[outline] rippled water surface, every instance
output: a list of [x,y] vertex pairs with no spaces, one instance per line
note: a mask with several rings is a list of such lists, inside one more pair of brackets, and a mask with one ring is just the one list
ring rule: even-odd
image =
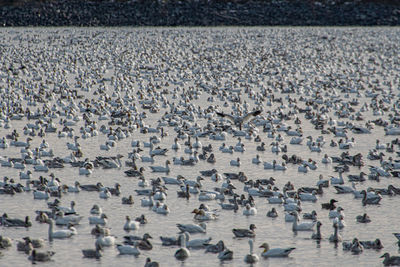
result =
[[[209,105],[218,106],[218,110],[230,112],[234,104],[226,99],[222,101],[210,92],[241,90],[242,103],[247,102],[250,108],[261,108],[263,117],[279,108],[286,114],[306,107],[306,102],[299,99],[317,100],[314,91],[319,90],[326,101],[336,91],[339,104],[357,98],[361,104],[353,107],[357,113],[364,103],[370,104],[372,100],[366,96],[368,91],[376,90],[378,99],[391,99],[382,104],[391,108],[398,98],[399,80],[399,53],[400,33],[398,28],[201,28],[189,29],[147,28],[139,29],[19,28],[15,29],[1,29],[0,52],[3,61],[0,72],[0,87],[3,111],[10,105],[5,95],[24,97],[23,89],[37,93],[39,88],[46,90],[76,89],[85,98],[98,100],[105,94],[94,94],[98,88],[103,88],[115,104],[119,94],[126,109],[136,116],[144,111],[147,115],[142,122],[151,127],[157,127],[162,115],[171,110],[167,105],[175,102],[178,109],[187,110],[188,104],[205,110]],[[33,199],[32,191],[12,195],[0,195],[0,213],[6,212],[11,217],[22,218],[28,214],[33,221],[33,226],[29,228],[0,227],[0,234],[13,239],[13,247],[1,251],[0,266],[22,266],[29,263],[26,255],[16,251],[16,242],[26,236],[46,239],[45,249],[55,251],[54,261],[43,265],[73,266],[94,265],[143,266],[147,256],[165,266],[245,266],[243,259],[249,250],[248,239],[233,239],[232,228],[247,228],[250,223],[256,224],[255,251],[260,256],[260,244],[267,241],[271,247],[297,247],[288,258],[260,259],[257,266],[321,266],[344,265],[378,266],[383,261],[379,258],[385,251],[397,256],[398,246],[392,233],[400,230],[399,196],[384,196],[380,204],[363,206],[360,199],[354,199],[352,194],[337,195],[333,187],[326,188],[316,203],[302,202],[303,212],[317,211],[324,237],[319,243],[311,239],[312,232],[292,232],[292,223],[285,223],[283,206],[269,204],[265,198],[255,198],[258,215],[247,217],[242,215],[242,207],[236,212],[221,210],[217,221],[207,222],[207,234],[193,234],[192,238],[212,237],[213,244],[222,239],[234,253],[233,260],[220,263],[215,254],[205,253],[203,249],[190,251],[192,256],[182,263],[173,258],[177,247],[162,247],[159,236],[177,236],[176,223],[195,223],[191,211],[201,203],[194,194],[189,200],[177,198],[178,185],[167,185],[168,197],[166,201],[172,212],[164,217],[140,205],[141,196],[137,196],[134,190],[139,188],[137,179],[128,177],[123,173],[130,168],[124,165],[117,169],[96,168],[90,176],[80,176],[77,169],[66,163],[64,169],[52,169],[46,174],[35,172],[30,164],[25,170],[32,170],[34,179],[52,172],[65,184],[73,185],[75,181],[85,184],[101,182],[106,186],[121,184],[121,196],[114,196],[106,200],[99,198],[98,192],[65,193],[60,200],[62,206],[69,206],[71,199],[76,202],[76,210],[85,217],[77,227],[78,235],[66,240],[47,241],[48,225],[35,222],[35,211],[47,209],[46,201]],[[259,134],[267,149],[264,153],[256,151],[257,142],[242,138],[246,151],[242,153],[224,154],[217,150],[223,141],[212,140],[207,137],[199,138],[203,145],[212,144],[217,161],[214,165],[201,160],[194,166],[179,166],[171,164],[170,178],[179,175],[195,180],[200,171],[215,168],[221,173],[242,171],[251,179],[275,177],[278,189],[290,180],[296,187],[315,186],[320,174],[326,177],[339,175],[332,169],[336,164],[321,164],[322,155],[338,156],[345,151],[328,145],[332,140],[340,140],[331,133],[323,135],[326,142],[320,153],[310,151],[303,140],[303,145],[289,145],[290,137],[281,132],[290,155],[295,154],[305,159],[311,158],[319,164],[317,170],[306,173],[299,173],[296,165],[289,164],[286,171],[263,170],[263,165],[253,165],[250,160],[258,153],[264,162],[276,159],[280,164],[283,153],[273,154],[269,145],[273,141],[259,124]],[[89,211],[93,204],[100,205],[109,218],[107,225],[119,243],[123,243],[125,216],[136,217],[144,213],[150,222],[129,234],[142,235],[147,232],[153,236],[153,250],[141,252],[140,257],[120,256],[116,247],[104,248],[104,256],[99,260],[83,258],[81,250],[94,247],[95,238],[89,234],[93,226],[88,224]],[[336,246],[327,239],[334,231],[327,211],[321,209],[321,203],[327,202],[334,197],[344,209],[346,226],[340,233],[344,240],[374,240],[379,237],[385,247],[380,251],[366,250],[358,256],[342,250],[341,242]],[[99,131],[101,125],[107,125],[108,121],[98,121],[99,136],[78,140],[85,158],[93,160],[98,156],[123,155],[122,162],[129,161],[128,153],[132,152],[131,141],[148,142],[153,133],[144,134],[138,129],[133,130],[130,137],[121,140],[109,151],[100,151],[100,145],[105,143],[107,136]],[[370,134],[353,134],[350,128],[347,135],[355,138],[355,146],[347,151],[352,155],[362,152],[365,164],[363,168],[350,167],[350,172],[343,174],[348,185],[347,174],[369,173],[369,165],[379,166],[379,161],[367,160],[368,150],[375,148],[376,138],[386,144],[396,137],[385,136],[383,127],[375,126]],[[176,132],[173,126],[163,126],[169,135],[161,139],[160,146],[170,149],[166,156],[156,156],[154,165],[164,165],[166,159],[189,155],[183,152],[183,139],[179,139],[182,149],[176,152],[171,149]],[[337,121],[363,125],[369,120],[386,119],[394,112],[390,109],[380,114],[374,114],[372,109],[362,113],[363,121],[336,117],[334,107],[326,115]],[[65,143],[74,141],[69,138],[58,138],[56,133],[49,133],[44,136],[57,157],[67,157],[70,153]],[[370,180],[357,184],[357,188],[400,186],[399,178],[381,177],[380,182]],[[10,120],[10,128],[5,130],[6,118],[3,114],[0,132],[1,138],[16,128],[24,141],[23,128],[29,120]],[[156,114],[143,110],[137,91],[142,91],[144,99],[156,98],[160,106]],[[322,134],[299,112],[304,137],[317,137]],[[145,177],[149,180],[166,175],[151,172],[149,164],[137,160],[137,165],[145,168]],[[1,174],[19,182],[19,170],[1,166]],[[0,151],[2,157],[20,157],[20,148],[11,146]],[[246,87],[259,94],[264,89],[272,90],[258,103],[246,93]],[[206,177],[202,189],[212,190],[221,184]],[[355,217],[366,212],[373,222],[366,224],[357,223]],[[198,116],[196,109],[192,123],[205,127],[208,119]],[[135,201],[134,205],[121,205],[121,197],[132,195]],[[191,89],[200,92],[194,97],[181,98],[183,87],[186,93]],[[267,218],[266,212],[276,206],[279,216],[275,219]],[[54,103],[61,112],[63,108],[56,103],[61,94],[54,94],[53,100],[47,100],[50,108]],[[233,146],[239,141],[229,133],[224,143]],[[31,149],[38,147],[42,139],[36,136],[31,143]],[[244,185],[235,179],[236,192],[242,194]],[[230,166],[229,161],[240,157],[241,167]],[[73,128],[77,136],[84,123],[82,119]],[[207,201],[212,209],[221,209],[217,201]],[[270,102],[272,93],[277,98],[282,97],[284,103]],[[384,151],[386,160],[389,156],[398,159],[396,145],[394,154]],[[297,100],[297,108],[288,104],[287,96]],[[43,103],[28,107],[33,112],[42,108]],[[53,119],[59,131],[64,127],[58,123],[62,117]],[[26,109],[30,97],[19,100]],[[283,122],[297,128],[293,119]],[[125,95],[135,96],[134,100],[124,100]],[[289,95],[279,90],[294,89]],[[142,155],[148,155],[148,149],[143,147]],[[211,96],[215,97],[213,102],[206,100]],[[69,103],[68,99],[63,99],[66,107]],[[85,99],[74,99],[75,104]],[[98,114],[90,118],[97,121]],[[83,116],[77,108],[76,115]],[[225,100],[230,107],[223,107]],[[393,96],[388,98],[389,88]],[[23,64],[26,69],[18,69]],[[212,111],[213,118],[219,120]]]

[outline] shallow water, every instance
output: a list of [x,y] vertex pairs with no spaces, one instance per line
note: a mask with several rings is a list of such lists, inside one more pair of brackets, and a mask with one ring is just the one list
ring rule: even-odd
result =
[[[68,70],[63,75],[73,88],[76,84],[74,69],[78,67],[87,72],[94,82],[91,92],[78,91],[89,98],[98,98],[92,95],[102,78],[114,77],[128,79],[132,84],[118,86],[121,96],[140,87],[138,80],[153,77],[156,82],[164,79],[155,77],[151,71],[136,69],[141,65],[160,66],[166,72],[180,75],[178,68],[189,67],[193,72],[192,77],[176,77],[177,85],[165,86],[170,90],[178,86],[187,88],[199,82],[197,72],[213,72],[221,83],[230,78],[225,72],[252,71],[238,75],[256,91],[262,86],[268,87],[270,76],[281,76],[295,85],[302,79],[319,79],[319,71],[341,72],[345,69],[352,71],[356,62],[360,65],[371,83],[375,79],[392,81],[393,93],[397,95],[399,87],[399,56],[400,28],[196,28],[93,29],[79,28],[20,28],[16,29],[1,29],[0,50],[6,57],[4,67],[22,62],[27,65],[27,72],[14,77],[13,91],[21,95],[20,80],[36,84],[30,71],[35,68],[43,70],[38,76],[45,80],[54,78],[52,68]],[[81,265],[89,266],[96,265],[142,266],[148,256],[166,266],[196,266],[202,265],[244,266],[243,258],[249,252],[247,239],[233,239],[232,228],[247,228],[250,223],[257,225],[255,242],[257,255],[261,253],[260,244],[267,241],[271,247],[297,247],[288,258],[260,259],[258,266],[315,266],[350,265],[377,266],[381,264],[380,256],[385,252],[398,254],[398,246],[392,232],[399,232],[398,196],[384,196],[380,205],[363,205],[351,195],[336,195],[332,186],[324,190],[324,194],[316,203],[302,202],[303,212],[317,211],[319,220],[324,224],[321,229],[325,238],[319,243],[310,239],[312,232],[292,233],[292,224],[284,222],[283,206],[267,204],[266,198],[255,198],[258,215],[247,217],[242,215],[242,207],[238,212],[220,211],[218,220],[207,223],[207,234],[195,234],[193,238],[213,237],[213,244],[222,239],[234,253],[234,260],[220,263],[215,254],[205,254],[203,250],[191,250],[191,257],[182,263],[174,259],[175,247],[162,247],[158,236],[175,236],[177,232],[176,223],[194,223],[191,211],[201,203],[194,195],[187,201],[176,197],[177,186],[169,185],[167,203],[172,211],[167,217],[140,206],[141,196],[136,196],[135,189],[139,189],[136,178],[125,177],[124,171],[130,168],[124,166],[119,169],[97,169],[88,177],[78,175],[78,169],[65,164],[65,169],[50,169],[65,184],[71,185],[76,181],[85,184],[101,182],[106,186],[113,186],[117,181],[122,187],[120,197],[114,196],[107,200],[100,199],[97,192],[67,193],[61,197],[62,206],[69,206],[71,199],[76,202],[76,210],[85,217],[76,227],[79,234],[67,240],[46,241],[46,249],[55,251],[54,262],[43,264],[64,266]],[[290,137],[282,133],[288,148],[288,155],[296,154],[305,159],[311,158],[318,163],[318,169],[305,174],[297,172],[297,166],[289,164],[285,172],[264,170],[262,165],[251,164],[251,159],[258,153],[263,161],[281,160],[282,153],[272,154],[268,146],[272,142],[259,126],[261,139],[267,144],[265,152],[256,152],[257,143],[242,138],[246,149],[244,153],[223,154],[218,149],[222,142],[201,138],[203,145],[212,144],[218,162],[211,164],[201,161],[194,166],[171,166],[172,170],[167,176],[175,177],[179,174],[194,180],[201,170],[216,168],[220,173],[243,171],[249,179],[274,177],[279,189],[289,180],[297,187],[315,185],[320,174],[337,176],[332,164],[324,166],[321,161],[324,154],[338,156],[344,151],[329,146],[330,141],[340,139],[331,135],[324,135],[326,142],[321,153],[310,152],[306,145],[289,145]],[[142,235],[147,232],[153,236],[154,250],[141,252],[139,257],[119,256],[116,248],[105,248],[101,260],[84,259],[80,250],[94,247],[94,237],[90,235],[91,226],[88,222],[89,210],[95,202],[100,205],[109,218],[109,226],[118,243],[123,243],[125,216],[136,217],[144,213],[150,222],[129,234]],[[344,209],[346,226],[340,233],[345,241],[356,237],[363,241],[380,238],[385,248],[380,251],[366,250],[357,256],[343,250],[340,242],[337,247],[327,240],[333,231],[327,210],[321,210],[320,203],[336,198]],[[48,225],[34,222],[32,227],[25,229],[1,227],[0,234],[14,239],[13,247],[1,251],[0,266],[20,266],[28,264],[26,255],[16,251],[16,241],[25,236],[47,239]],[[98,148],[106,139],[105,135],[79,140],[85,158],[93,159],[97,156],[122,154],[124,163],[132,149],[130,145],[132,140],[148,141],[153,134],[143,134],[136,130],[131,137],[120,141],[108,153]],[[11,217],[22,218],[27,214],[34,220],[36,210],[48,209],[45,200],[33,200],[32,192],[13,195],[0,195],[0,213],[6,212]],[[368,166],[379,164],[366,158],[368,151],[374,148],[376,138],[385,144],[395,138],[385,135],[382,127],[376,126],[370,135],[353,135],[357,145],[349,150],[351,155],[361,152],[364,156],[365,165],[361,170],[352,166],[349,173],[357,174],[361,171],[369,173]],[[164,165],[165,160],[180,156],[189,157],[182,150],[176,152],[170,149],[175,135],[173,127],[164,127],[170,133],[158,145],[169,149],[166,157],[156,156],[154,165]],[[45,138],[57,156],[64,157],[70,155],[65,143],[74,141],[68,138],[58,138],[56,134],[47,134]],[[400,179],[391,177],[378,182],[368,180],[357,185],[358,189],[374,187],[400,186]],[[321,135],[300,113],[304,137]],[[207,102],[209,94],[203,91],[199,98],[191,101],[197,106],[222,105],[222,101]],[[11,121],[12,129],[0,128],[0,136],[4,136],[16,128],[25,141],[21,130],[28,121]],[[146,124],[156,128],[159,117],[169,109],[161,108],[157,114],[147,113]],[[0,166],[2,175],[18,180],[19,170]],[[12,147],[0,151],[0,156],[19,157],[20,148]],[[149,180],[165,175],[150,172],[149,163],[143,163],[138,160],[137,165],[146,167],[145,176]],[[367,224],[356,223],[355,217],[366,212],[373,222]],[[202,55],[207,56],[216,68],[212,70],[200,65]],[[0,88],[7,88],[7,70],[0,71]],[[363,113],[364,121],[387,117],[388,113],[375,117],[371,111]],[[135,205],[121,205],[121,197],[134,195]],[[279,215],[277,219],[266,218],[266,212],[276,206]],[[202,188],[211,189],[219,185],[206,177]],[[241,158],[242,166],[230,167],[229,160]],[[228,134],[226,145],[236,145],[237,139]],[[267,54],[269,67],[260,61],[261,52]],[[280,105],[274,102],[272,107],[262,104],[264,112],[274,109]],[[243,192],[243,184],[233,180],[239,194]],[[35,137],[31,145],[32,149],[40,144],[41,138]],[[208,201],[209,207],[219,209],[218,201]],[[105,81],[110,97],[115,86]],[[250,106],[255,106],[254,102],[245,95],[243,87],[239,86]],[[360,106],[369,101],[361,91]],[[165,96],[169,101],[177,103],[181,99],[172,99],[170,94]],[[203,117],[196,121],[203,127],[207,122]],[[80,121],[74,128],[76,134],[84,123]],[[379,65],[368,62],[371,57],[377,58]],[[34,179],[47,174],[33,172]],[[274,91],[276,97],[287,95]],[[398,159],[398,154],[384,153]],[[33,62],[39,62],[37,67],[29,66]],[[298,102],[298,107],[304,107],[304,102]],[[285,122],[295,127],[293,120]],[[148,148],[144,148],[143,155],[147,155]],[[108,121],[99,121],[99,127]],[[383,90],[388,90],[388,86],[381,85]],[[358,96],[351,92],[350,99]],[[60,129],[59,119],[54,119]],[[288,72],[281,67],[286,64]],[[350,121],[333,117],[339,121]],[[382,71],[386,77],[379,76]]]

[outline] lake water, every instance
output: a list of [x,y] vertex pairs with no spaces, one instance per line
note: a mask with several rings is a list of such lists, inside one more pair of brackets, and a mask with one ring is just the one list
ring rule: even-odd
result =
[[[233,104],[226,100],[230,107],[223,107],[224,102],[214,95],[215,102],[207,101],[212,91],[238,89],[249,106],[262,108],[264,117],[282,104],[270,101],[268,94],[262,103],[256,103],[245,91],[246,86],[258,94],[262,88],[271,89],[276,98],[283,97],[282,113],[297,109],[288,105],[287,95],[296,100],[298,108],[306,108],[305,101],[300,101],[300,97],[314,101],[313,91],[318,89],[327,100],[336,91],[342,103],[357,98],[361,104],[353,108],[358,112],[364,103],[370,104],[372,100],[366,96],[367,90],[380,89],[378,99],[391,99],[383,104],[390,107],[398,100],[400,66],[399,59],[400,28],[116,28],[1,28],[0,49],[1,58],[0,83],[2,107],[8,107],[7,97],[24,96],[23,89],[37,93],[39,89],[68,88],[75,89],[87,99],[99,102],[99,96],[93,93],[100,87],[104,87],[111,99],[116,101],[115,87],[122,98],[127,94],[137,97],[132,101],[125,101],[125,106],[135,103],[139,113],[143,111],[136,93],[141,90],[145,98],[156,97],[161,106],[163,96],[170,103],[176,103],[179,109],[186,109],[182,102],[182,88],[191,89],[202,93],[187,102],[204,109],[211,105],[218,106],[218,110],[230,113]],[[380,204],[363,206],[360,199],[354,199],[353,194],[337,195],[333,187],[326,188],[316,203],[302,202],[303,213],[316,210],[323,225],[321,229],[324,238],[318,243],[310,238],[312,232],[292,232],[292,223],[285,223],[283,205],[270,205],[265,198],[254,197],[258,215],[246,217],[242,213],[243,206],[236,212],[220,210],[218,220],[207,222],[207,234],[193,234],[192,238],[212,237],[212,243],[222,240],[234,253],[233,260],[220,263],[215,254],[205,253],[203,249],[191,251],[191,256],[183,263],[174,258],[176,247],[163,247],[158,236],[177,236],[177,223],[195,223],[191,211],[202,203],[195,194],[188,200],[177,198],[178,185],[167,185],[168,197],[166,202],[172,211],[167,216],[160,215],[140,205],[141,196],[137,196],[134,190],[139,189],[137,179],[128,177],[124,173],[129,167],[110,169],[96,168],[89,177],[79,175],[78,170],[66,164],[64,169],[52,169],[46,174],[35,172],[30,164],[25,170],[32,170],[34,179],[52,172],[65,184],[72,186],[76,180],[83,184],[102,183],[106,186],[121,184],[121,196],[101,199],[98,192],[65,193],[61,199],[61,206],[68,206],[71,200],[75,200],[77,212],[85,217],[77,227],[78,235],[66,240],[47,241],[48,225],[35,222],[35,210],[47,209],[46,200],[34,200],[32,191],[12,195],[0,195],[0,212],[19,218],[29,215],[34,225],[29,228],[0,227],[0,234],[13,239],[13,247],[1,251],[3,255],[0,259],[0,266],[24,266],[28,264],[27,255],[16,250],[16,242],[26,236],[46,239],[45,249],[55,251],[53,261],[42,265],[129,266],[143,266],[147,256],[165,266],[245,266],[243,259],[249,250],[248,239],[233,238],[232,228],[247,228],[252,223],[256,224],[255,251],[260,256],[260,244],[267,241],[271,247],[295,247],[289,258],[259,259],[258,266],[323,266],[344,265],[379,266],[383,260],[379,258],[385,251],[397,256],[398,248],[393,233],[399,231],[400,214],[398,210],[399,196],[384,196]],[[321,173],[325,178],[338,175],[333,168],[336,164],[321,164],[322,155],[338,156],[346,150],[328,146],[331,140],[340,140],[332,134],[324,134],[326,143],[320,153],[310,151],[306,145],[289,145],[290,137],[281,132],[290,155],[295,154],[305,159],[311,158],[317,162],[318,170],[299,173],[296,165],[289,164],[286,171],[263,170],[263,164],[255,165],[250,162],[257,153],[264,161],[281,163],[283,153],[273,154],[269,145],[273,140],[258,126],[260,138],[266,143],[266,152],[255,151],[259,143],[242,138],[246,151],[242,153],[225,154],[218,150],[222,142],[233,146],[239,141],[229,133],[224,141],[199,138],[203,145],[212,144],[217,161],[214,165],[201,160],[194,166],[179,166],[171,164],[170,178],[179,175],[195,180],[201,170],[217,169],[219,173],[243,171],[249,179],[275,177],[278,189],[290,181],[297,187],[315,185]],[[93,226],[88,223],[89,211],[93,204],[99,204],[109,219],[107,225],[119,243],[123,243],[125,216],[136,217],[144,213],[150,222],[131,233],[136,235],[151,234],[154,247],[151,251],[142,251],[139,257],[118,255],[117,247],[105,248],[101,260],[83,259],[81,250],[94,247],[95,238],[89,233]],[[327,211],[321,209],[321,203],[327,202],[332,198],[339,200],[338,205],[344,208],[346,227],[339,231],[344,240],[374,240],[379,237],[385,247],[379,251],[368,249],[357,255],[342,250],[342,244],[335,245],[327,240],[334,230]],[[131,137],[121,140],[109,151],[99,150],[108,138],[99,131],[99,136],[78,140],[85,158],[92,160],[97,156],[123,155],[122,161],[128,160],[132,140],[148,142],[153,133],[144,134],[135,129]],[[376,138],[385,144],[393,140],[394,136],[385,136],[383,127],[375,126],[370,134],[353,134],[350,129],[347,136],[355,138],[355,146],[347,151],[352,155],[362,152],[365,164],[363,168],[350,167],[350,172],[344,174],[346,185],[350,185],[346,174],[370,173],[368,165],[378,166],[380,162],[367,160],[368,150],[375,148]],[[169,149],[167,156],[156,156],[154,164],[137,161],[138,167],[145,167],[145,177],[149,180],[166,175],[151,172],[149,165],[164,165],[166,159],[188,155],[183,150],[184,139],[179,141],[183,148],[177,152],[170,149],[176,134],[174,127],[165,126],[169,134],[158,145]],[[44,136],[57,157],[67,157],[70,153],[65,143],[74,141],[69,138],[58,138],[56,133],[49,133]],[[338,121],[362,125],[369,120],[387,119],[392,110],[376,115],[371,109],[362,113],[363,122],[335,116],[336,109],[331,108],[327,115]],[[400,186],[400,179],[393,177],[382,177],[379,182],[370,180],[357,184],[357,188]],[[29,120],[10,120],[11,129],[0,128],[1,138],[16,128],[22,140],[26,139],[22,130]],[[299,112],[304,137],[317,137],[322,134]],[[161,116],[171,109],[160,106],[159,112],[153,114],[146,110],[147,118],[142,119],[147,126],[156,127]],[[19,170],[1,166],[1,174],[19,182]],[[0,151],[2,157],[20,157],[20,148],[11,146]],[[355,217],[366,212],[373,222],[366,224],[357,223]],[[206,177],[202,189],[210,190],[220,185]],[[134,195],[135,205],[121,205],[121,197]],[[267,218],[266,212],[276,206],[279,216],[275,219]],[[32,137],[31,149],[40,146],[41,137]],[[229,161],[238,157],[241,161],[241,167],[230,166]],[[204,128],[208,119],[196,117],[194,121]],[[77,136],[84,123],[81,119],[73,128]],[[243,193],[243,184],[235,180],[236,193]],[[206,201],[212,209],[221,209],[217,201]],[[290,95],[279,92],[279,84],[285,89],[295,89]],[[149,81],[159,85],[150,96]],[[398,160],[398,154],[384,151],[386,160],[390,156]],[[53,121],[61,131],[60,117]],[[46,104],[51,108],[60,95]],[[28,99],[21,99],[22,107],[27,107]],[[44,104],[38,103],[31,110],[41,109]],[[284,122],[297,128],[293,119]],[[98,126],[107,125],[108,121],[98,121]],[[148,149],[143,147],[142,155],[148,155]],[[172,91],[177,88],[177,98],[173,97]],[[77,86],[77,80],[82,80],[83,86]],[[161,93],[164,88],[171,94]],[[388,96],[390,88],[393,97]]]

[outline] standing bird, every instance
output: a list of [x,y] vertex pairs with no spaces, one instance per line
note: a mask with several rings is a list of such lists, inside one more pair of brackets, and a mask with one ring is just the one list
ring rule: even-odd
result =
[[252,117],[255,117],[261,114],[261,110],[257,110],[246,114],[242,116],[235,116],[228,114],[227,114],[220,112],[216,112],[217,115],[225,118],[225,117],[232,121],[235,125],[239,127],[240,130],[242,130],[242,124],[246,121]]

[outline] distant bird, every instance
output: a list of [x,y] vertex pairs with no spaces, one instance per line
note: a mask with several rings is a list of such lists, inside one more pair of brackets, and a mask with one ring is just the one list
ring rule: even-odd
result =
[[217,115],[225,118],[225,117],[232,121],[235,125],[239,127],[240,131],[242,128],[242,124],[246,121],[252,117],[259,116],[257,115],[261,114],[261,110],[257,110],[246,114],[242,116],[236,116],[220,112],[216,112]]

